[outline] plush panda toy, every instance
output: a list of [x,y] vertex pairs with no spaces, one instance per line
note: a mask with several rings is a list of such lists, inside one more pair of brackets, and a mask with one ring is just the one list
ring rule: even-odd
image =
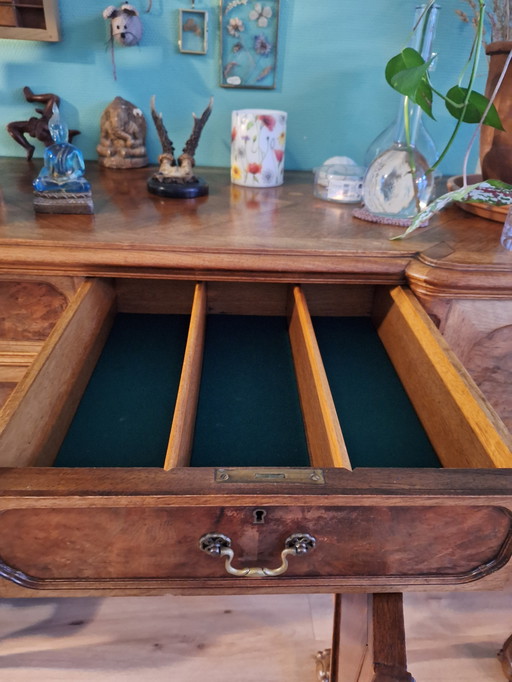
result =
[[143,31],[142,24],[138,12],[133,5],[124,2],[120,7],[108,6],[103,12],[103,18],[110,22],[110,33],[111,39],[121,46],[132,46],[138,44],[142,36]]

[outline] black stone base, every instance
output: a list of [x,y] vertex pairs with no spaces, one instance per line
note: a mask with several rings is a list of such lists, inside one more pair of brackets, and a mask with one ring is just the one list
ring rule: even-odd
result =
[[184,198],[189,199],[208,195],[209,191],[209,186],[203,179],[199,178],[194,182],[188,183],[164,182],[158,180],[152,176],[147,180],[147,187],[149,192],[162,197],[179,198]]

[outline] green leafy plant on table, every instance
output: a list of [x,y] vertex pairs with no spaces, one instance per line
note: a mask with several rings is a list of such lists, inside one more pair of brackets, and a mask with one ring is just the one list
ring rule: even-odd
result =
[[[388,61],[385,71],[385,77],[390,86],[404,96],[404,111],[406,142],[411,145],[411,132],[409,116],[411,102],[418,105],[434,121],[433,104],[435,96],[443,101],[448,111],[455,120],[454,128],[443,150],[428,172],[434,172],[445,157],[457,135],[463,122],[490,126],[503,130],[499,115],[491,100],[473,89],[480,58],[484,32],[484,21],[486,14],[486,0],[467,0],[475,12],[474,20],[475,32],[468,60],[456,83],[444,94],[435,88],[430,77],[431,65],[435,55],[426,61],[414,48],[407,47]],[[435,213],[453,201],[471,200],[472,192],[474,200],[498,203],[512,203],[512,186],[493,180],[471,185],[464,184],[461,188],[448,193],[435,200],[415,217],[406,231],[397,238],[402,238],[424,224]],[[429,0],[420,19],[413,30],[418,31],[424,30],[425,25],[424,18],[435,4],[435,0]],[[415,173],[413,153],[410,157],[411,173]],[[462,84],[467,74],[467,84]],[[493,5],[497,4],[500,0],[493,0]]]

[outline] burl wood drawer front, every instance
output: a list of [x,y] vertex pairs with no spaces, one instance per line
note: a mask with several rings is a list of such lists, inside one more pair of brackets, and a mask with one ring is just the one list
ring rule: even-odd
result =
[[64,583],[107,583],[112,587],[121,582],[155,582],[172,585],[177,582],[239,580],[226,574],[223,558],[210,556],[200,549],[199,540],[206,533],[221,533],[231,539],[234,553],[233,566],[240,569],[257,566],[274,569],[280,564],[280,555],[287,537],[295,533],[308,533],[316,539],[316,547],[304,556],[291,556],[287,572],[278,580],[330,578],[342,585],[346,579],[399,579],[402,583],[419,579],[441,584],[471,581],[490,573],[504,564],[510,556],[510,516],[508,511],[495,507],[428,507],[400,506],[364,507],[350,506],[341,508],[265,507],[264,524],[255,524],[254,509],[231,507],[124,508],[16,509],[3,512],[0,517],[0,551],[3,575],[24,586],[42,589]]

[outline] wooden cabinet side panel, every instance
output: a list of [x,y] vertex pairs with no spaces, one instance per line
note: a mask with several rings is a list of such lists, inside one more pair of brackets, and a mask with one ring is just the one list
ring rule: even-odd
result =
[[30,369],[11,395],[0,415],[0,463],[4,466],[21,466],[46,465],[51,463],[61,442],[109,331],[114,309],[114,294],[110,284],[100,280],[90,280],[83,283],[76,296],[66,309],[52,331],[39,355],[33,363]]
[[440,329],[449,344],[491,404],[503,420],[508,429],[512,432],[512,300],[453,300],[448,307],[441,307],[434,301],[429,307],[440,320]]
[[497,415],[490,407],[467,372],[412,294],[400,288],[395,288],[388,293],[384,290],[379,295],[376,315],[379,335],[444,467],[481,468],[512,466],[512,437]]

